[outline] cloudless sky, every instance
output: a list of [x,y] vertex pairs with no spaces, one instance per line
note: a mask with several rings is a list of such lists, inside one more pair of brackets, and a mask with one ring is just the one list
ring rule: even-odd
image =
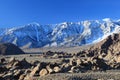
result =
[[83,20],[91,20],[107,18],[116,19],[120,19],[120,0],[0,0],[0,27],[11,27],[24,25],[29,23],[36,22],[42,24],[52,24],[59,23],[67,21],[68,22],[75,22]]

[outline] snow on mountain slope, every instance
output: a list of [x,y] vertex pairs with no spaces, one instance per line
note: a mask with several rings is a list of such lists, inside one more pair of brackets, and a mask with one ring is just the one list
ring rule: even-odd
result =
[[55,47],[64,46],[70,47],[73,46],[80,46],[86,44],[91,44],[99,41],[103,39],[109,35],[113,33],[119,33],[120,31],[120,20],[118,20],[114,21],[108,18],[107,19],[99,20],[89,20],[78,22],[66,22],[58,24],[48,25],[41,25],[37,23],[34,23],[19,27],[16,27],[8,29],[0,29],[0,42],[10,42],[15,44],[19,46],[19,47],[26,46],[30,48],[44,47],[48,47],[57,46]]

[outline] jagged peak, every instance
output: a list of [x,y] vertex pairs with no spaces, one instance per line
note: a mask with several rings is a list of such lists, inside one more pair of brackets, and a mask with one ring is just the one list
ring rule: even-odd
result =
[[40,24],[36,22],[33,22],[26,25],[31,25],[40,26]]
[[[13,42],[16,41],[16,44],[19,43],[18,46],[22,44],[23,47],[25,43],[26,44],[31,43],[30,46],[34,47],[37,46],[41,47],[46,45],[50,45],[50,46],[54,43],[56,43],[56,46],[66,45],[68,46],[72,46],[77,45],[75,46],[86,44],[90,44],[96,42],[98,42],[105,38],[114,32],[120,32],[120,26],[117,24],[120,23],[115,20],[114,22],[109,22],[113,20],[106,18],[108,19],[98,20],[87,20],[76,22],[65,22],[57,24],[41,25],[39,23],[33,22],[23,26],[11,28],[5,31],[6,35],[5,36],[3,32],[2,34],[4,37],[0,39],[3,41]],[[20,36],[25,39],[25,41],[20,39]],[[27,39],[26,37],[27,35]],[[31,31],[33,32],[30,32]]]

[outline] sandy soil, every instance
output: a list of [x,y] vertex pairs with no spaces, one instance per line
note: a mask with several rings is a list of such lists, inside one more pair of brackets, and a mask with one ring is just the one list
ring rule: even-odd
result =
[[81,46],[71,47],[51,47],[37,48],[25,49],[21,49],[24,51],[28,53],[37,53],[50,51],[57,52],[62,52],[73,53],[77,53],[81,50],[88,49],[92,46],[94,45],[83,45],[85,46]]

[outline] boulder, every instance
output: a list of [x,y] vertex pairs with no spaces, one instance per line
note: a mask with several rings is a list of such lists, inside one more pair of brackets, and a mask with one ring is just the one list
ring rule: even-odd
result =
[[24,79],[26,75],[25,74],[21,74],[23,75],[20,75],[19,80],[24,80]]
[[39,64],[35,67],[34,67],[30,74],[30,76],[34,76],[35,75],[38,70],[39,72],[40,66],[40,64]]
[[16,61],[15,58],[16,57],[11,57],[9,60],[9,62],[13,62]]
[[3,76],[4,80],[10,80],[14,79],[14,77],[13,72],[10,72],[8,73]]
[[59,71],[60,73],[61,69],[59,66],[55,66],[54,68],[54,72],[58,73]]
[[72,66],[70,71],[67,71],[71,73],[76,73],[80,72],[80,68],[76,66]]
[[24,73],[23,72],[22,70],[16,70],[14,73],[14,79],[19,79],[20,75]]
[[27,62],[25,58],[24,57],[21,61],[20,60],[18,65],[21,69],[25,68],[23,69],[27,69],[31,67],[31,64]]
[[54,58],[58,58],[60,56],[57,54],[55,54],[51,57]]
[[3,63],[7,60],[5,58],[1,58],[0,61],[0,63]]
[[6,72],[8,69],[4,66],[0,66],[0,74]]
[[61,66],[61,72],[64,72],[62,73],[67,72],[71,69],[72,66],[68,63],[63,63]]
[[82,63],[81,59],[78,59],[76,60],[77,66],[81,64]]
[[46,68],[48,70],[49,74],[54,73],[54,70],[49,66],[51,65],[47,65]]
[[18,67],[20,69],[26,69],[31,67],[31,64],[27,62],[25,58],[20,61],[19,60],[15,60],[15,58],[11,58],[11,59],[7,65],[8,68],[14,67]]
[[70,58],[70,62],[69,62],[71,66],[76,66],[77,65],[76,60],[72,58],[71,60]]
[[40,77],[41,76],[44,76],[48,74],[48,70],[44,68],[39,72]]

